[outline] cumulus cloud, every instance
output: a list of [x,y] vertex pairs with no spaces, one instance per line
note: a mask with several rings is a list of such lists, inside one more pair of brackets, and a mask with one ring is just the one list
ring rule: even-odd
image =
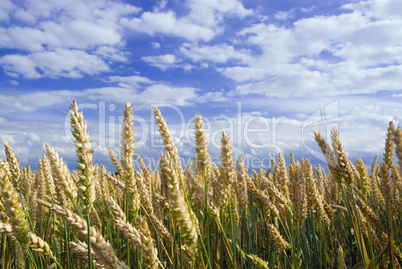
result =
[[132,87],[136,88],[143,84],[151,84],[154,82],[148,78],[139,76],[130,76],[126,77],[120,76],[110,76],[109,79],[110,82],[116,82],[123,83],[125,86]]
[[96,55],[92,55],[80,50],[55,49],[54,51],[47,51],[34,53],[26,56],[22,55],[6,55],[0,58],[0,63],[8,74],[15,76],[21,75],[27,78],[54,77],[61,77],[78,78],[83,76],[83,74],[89,75],[93,75],[110,70],[108,65]]
[[129,28],[137,31],[146,33],[152,35],[156,33],[171,35],[178,37],[185,38],[191,40],[198,40],[198,39],[207,41],[212,39],[214,37],[214,33],[212,29],[187,21],[186,19],[178,18],[175,13],[171,11],[165,12],[145,12],[141,14],[140,18],[134,18],[130,19],[124,18],[121,20],[121,24]]
[[195,62],[205,61],[209,61],[215,63],[222,63],[220,64],[226,63],[230,60],[238,61],[241,63],[245,63],[251,60],[250,51],[245,49],[240,49],[236,50],[233,46],[227,44],[223,44],[211,46],[206,45],[202,46],[196,45],[198,44],[184,43],[180,49],[180,52],[185,56],[189,58]]
[[165,71],[170,68],[180,68],[184,70],[184,72],[189,72],[196,67],[188,63],[182,63],[182,60],[177,58],[175,55],[171,54],[164,54],[166,55],[148,56],[141,57],[141,60],[145,62],[154,67],[158,67],[161,71]]
[[[123,30],[118,21],[123,17],[138,13],[141,9],[132,5],[102,0],[97,0],[88,2],[76,1],[57,1],[49,0],[37,1],[27,0],[17,7],[7,1],[3,1],[0,7],[0,19],[8,20],[11,16],[14,23],[0,28],[0,47],[21,50],[17,55],[5,55],[0,62],[8,75],[22,75],[28,78],[37,78],[43,76],[57,77],[62,76],[75,78],[107,71],[110,63],[127,61],[127,55],[122,48],[124,47]],[[5,10],[9,12],[7,17],[1,15]],[[60,66],[61,62],[67,64],[64,68]],[[110,61],[107,65],[105,60]]]
[[159,7],[153,12],[143,12],[140,17],[130,19],[125,17],[121,21],[122,25],[139,32],[143,32],[152,35],[159,34],[164,34],[182,38],[189,40],[196,41],[200,40],[205,41],[211,41],[216,35],[222,31],[225,26],[222,24],[225,17],[232,17],[243,18],[253,14],[252,10],[245,9],[241,2],[234,0],[205,1],[195,0],[189,0],[186,4],[190,11],[187,15],[179,17],[172,11],[161,12]]
[[9,0],[5,0],[0,3],[0,21],[9,21],[10,17],[9,15],[11,11],[15,9],[16,8],[14,4]]
[[27,78],[38,78],[42,76],[37,72],[36,68],[36,64],[28,57],[21,55],[6,55],[0,58],[0,64],[4,66],[3,67],[6,73],[7,74],[11,76],[16,77],[20,75],[18,74],[22,74]]
[[68,97],[73,95],[76,92],[65,90],[60,90],[56,91],[48,91],[50,92],[40,91],[26,94],[10,95],[0,94],[0,113],[6,113],[33,112],[39,109],[57,104],[68,102]]
[[[331,96],[336,95],[362,93],[374,93],[382,91],[402,90],[397,78],[401,74],[402,62],[400,41],[402,37],[402,20],[396,18],[391,20],[380,10],[388,10],[390,6],[395,6],[389,2],[384,4],[374,1],[363,5],[353,4],[342,7],[354,10],[352,12],[342,13],[338,15],[320,16],[299,19],[289,27],[279,26],[268,23],[259,23],[238,32],[239,37],[245,38],[248,45],[257,45],[261,50],[261,54],[249,56],[248,61],[238,65],[222,67],[216,69],[227,77],[240,83],[231,94],[257,94],[282,97],[301,96],[308,92],[314,94]],[[377,6],[381,6],[377,12]]]

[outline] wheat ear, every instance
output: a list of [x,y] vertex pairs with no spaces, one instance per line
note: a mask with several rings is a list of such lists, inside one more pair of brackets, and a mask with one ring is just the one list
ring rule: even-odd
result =
[[4,142],[5,152],[6,156],[6,160],[8,164],[9,168],[8,169],[11,174],[11,178],[10,179],[17,191],[20,191],[20,187],[19,180],[20,182],[22,172],[21,171],[19,162],[11,146],[6,142]]
[[[92,227],[90,227],[90,240],[92,249],[98,256],[102,258],[102,263],[106,264],[108,268],[118,268],[119,261],[116,256],[110,243],[106,242],[100,233],[99,233]],[[53,205],[50,210],[63,218],[73,229],[85,239],[88,240],[88,229],[87,222],[79,216],[73,213],[69,210],[58,205]]]
[[128,212],[128,220],[132,221],[136,219],[140,205],[140,200],[134,174],[133,159],[134,154],[133,119],[133,110],[131,104],[127,102],[124,109],[123,114],[124,117],[121,129],[121,140],[120,157],[123,169],[123,173],[121,176],[126,187],[127,202]]
[[198,113],[195,118],[195,144],[196,142],[195,151],[196,155],[195,168],[196,173],[199,174],[203,175],[204,171],[207,178],[209,177],[206,169],[209,168],[210,158],[210,157],[207,150],[207,142],[205,134],[203,127],[203,122],[201,117]]
[[198,220],[195,215],[193,211],[189,208],[184,198],[183,193],[178,181],[177,175],[174,168],[172,166],[174,165],[172,161],[168,166],[161,167],[161,168],[167,176],[168,181],[169,179],[168,192],[169,196],[174,218],[180,231],[183,238],[189,249],[190,253],[195,253],[197,249],[198,231],[197,229],[198,225]]
[[117,171],[120,176],[123,176],[123,169],[116,157],[114,153],[112,152],[111,148],[108,148],[109,155]]
[[29,245],[29,233],[30,231],[28,221],[25,214],[25,211],[20,200],[19,199],[18,194],[11,183],[10,174],[8,167],[8,163],[4,161],[1,165],[0,176],[0,188],[2,191],[2,195],[3,201],[6,211],[11,223],[12,229],[18,241],[21,246],[23,253],[27,252]]
[[68,169],[62,158],[60,158],[58,154],[53,147],[50,146],[46,144],[45,146],[48,154],[48,157],[50,161],[52,169],[53,177],[57,182],[57,183],[61,185],[61,188],[67,196],[69,198],[74,202],[77,196],[77,191],[75,187],[75,184],[70,177]]
[[95,195],[94,178],[95,168],[92,161],[92,155],[93,151],[91,148],[91,140],[89,139],[89,135],[87,131],[87,125],[84,121],[84,117],[82,112],[78,112],[78,107],[74,99],[70,107],[69,111],[70,115],[70,125],[72,128],[72,134],[75,139],[74,143],[76,147],[76,154],[78,158],[77,165],[78,163],[78,173],[79,181],[77,185],[78,187],[78,196],[82,203],[82,207],[84,210],[84,214],[87,215],[88,214],[95,199]]
[[272,238],[272,241],[273,239],[275,245],[281,253],[287,249],[290,249],[290,247],[289,243],[284,240],[280,233],[274,225],[270,224],[268,224],[268,232]]

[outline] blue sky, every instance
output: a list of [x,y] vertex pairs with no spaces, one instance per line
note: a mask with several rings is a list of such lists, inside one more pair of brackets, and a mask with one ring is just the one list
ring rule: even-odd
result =
[[93,144],[95,161],[113,169],[107,151],[108,146],[118,155],[120,122],[125,101],[130,101],[134,107],[136,151],[152,166],[162,150],[161,141],[151,114],[151,106],[158,105],[171,129],[183,158],[189,161],[193,156],[193,124],[195,114],[200,113],[205,118],[211,155],[219,158],[219,141],[222,129],[230,135],[235,153],[245,156],[250,168],[268,167],[270,156],[275,157],[280,151],[287,156],[293,151],[297,158],[306,157],[316,164],[323,161],[313,138],[313,130],[318,128],[327,138],[332,127],[338,128],[346,151],[351,160],[361,157],[368,165],[376,154],[383,154],[385,134],[390,119],[400,124],[402,89],[402,1],[373,0],[367,1],[275,1],[253,0],[248,1],[224,0],[154,1],[58,0],[2,0],[0,6],[0,140],[8,142],[15,150],[22,165],[30,164],[35,170],[44,150],[44,143],[54,146],[71,168],[75,169],[75,153],[69,130],[67,113],[70,99],[74,98],[84,112]]

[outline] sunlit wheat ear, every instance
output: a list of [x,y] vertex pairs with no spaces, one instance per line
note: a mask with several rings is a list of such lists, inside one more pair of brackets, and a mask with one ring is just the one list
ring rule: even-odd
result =
[[122,211],[120,207],[112,197],[109,197],[108,200],[109,205],[111,208],[116,220],[124,222],[126,222],[126,216],[124,212]]
[[15,235],[12,229],[11,225],[10,225],[7,223],[0,222],[0,233],[4,234],[8,236],[15,236]]
[[151,268],[155,269],[158,268],[159,262],[158,258],[157,257],[157,251],[153,243],[153,239],[152,239],[148,225],[145,219],[141,217],[139,219],[139,227],[140,231],[144,236],[144,244],[145,248],[143,252],[143,260],[144,260],[143,264],[145,268]]
[[57,192],[53,176],[52,174],[49,160],[47,159],[45,155],[44,154],[42,158],[39,162],[39,172],[45,183],[46,189],[46,191],[51,202],[59,204],[61,199],[63,199],[59,196],[64,195],[60,192]]
[[[290,212],[292,206],[290,200],[284,196],[284,195],[275,185],[273,181],[265,177],[265,174],[261,168],[260,171],[254,178],[258,178],[259,184],[264,186],[264,187],[269,195],[274,198],[275,201],[280,203],[284,205]],[[274,165],[278,167],[278,163]]]
[[369,175],[367,169],[362,160],[363,159],[360,159],[356,160],[356,169],[358,170],[360,182],[361,190],[364,196],[364,197],[368,198],[371,194],[371,191],[369,179]]
[[236,182],[235,189],[239,204],[240,208],[244,210],[246,210],[249,202],[248,197],[247,181],[246,177],[248,177],[247,171],[247,167],[244,165],[243,158],[239,157],[236,168]]
[[209,177],[208,172],[206,169],[210,170],[211,169],[209,165],[210,163],[210,157],[207,150],[207,142],[205,134],[203,127],[203,122],[201,117],[198,113],[195,118],[195,144],[196,142],[195,150],[196,156],[195,167],[194,171],[195,170],[197,174],[202,174],[205,170],[205,175],[208,180]]
[[234,168],[232,153],[232,148],[230,144],[229,137],[222,131],[221,146],[221,159],[220,163],[218,176],[216,176],[216,180],[212,181],[211,184],[213,188],[213,192],[214,202],[219,209],[227,204],[231,185],[236,179],[236,174]]
[[394,131],[394,136],[395,152],[397,156],[400,170],[400,174],[402,174],[402,129],[399,129],[398,127],[398,129]]
[[268,217],[272,215],[272,216],[277,217],[279,216],[279,212],[276,206],[272,203],[270,198],[262,191],[256,188],[252,180],[248,177],[246,177],[247,185],[248,183],[248,188],[253,195],[255,200],[258,202],[265,212],[265,213]]
[[21,178],[21,171],[19,162],[11,146],[6,142],[4,142],[5,152],[6,156],[6,160],[8,164],[9,168],[8,169],[11,174],[11,178],[10,179],[15,188],[16,186],[18,191],[19,189],[19,182]]
[[67,167],[62,158],[60,158],[57,152],[53,148],[46,144],[45,146],[47,151],[51,166],[52,169],[53,179],[55,179],[57,183],[60,187],[59,187],[66,195],[71,201],[75,201],[77,195],[77,191],[74,183],[69,175],[69,171]]
[[307,183],[307,195],[310,205],[314,206],[315,209],[319,216],[321,220],[325,221],[328,225],[330,224],[330,220],[325,211],[322,197],[318,192],[314,179],[310,162],[308,160],[302,159],[301,164]]
[[232,151],[232,147],[229,140],[229,136],[226,135],[225,132],[222,132],[221,147],[221,152],[220,173],[220,180],[222,180],[226,186],[230,185],[234,182],[236,174],[235,173],[233,160]]
[[[147,259],[151,259],[153,261],[156,256],[150,254],[151,250],[152,252],[154,250],[149,247],[152,242],[148,242],[150,238],[148,237],[149,229],[145,235],[140,231],[139,231],[130,224],[126,222],[126,217],[124,213],[121,209],[119,205],[115,202],[113,198],[109,197],[108,200],[110,206],[115,217],[116,224],[117,228],[123,232],[129,239],[133,244],[137,246],[146,257],[143,258]],[[139,219],[143,222],[142,218]]]
[[[34,179],[35,181],[34,176],[31,170],[29,164],[28,166],[23,168],[20,174],[21,176],[19,182],[19,186],[17,186],[19,190],[19,193],[22,195],[23,199],[27,201],[27,205],[29,205],[28,200],[29,202],[31,195],[32,197],[32,193],[36,191],[34,187],[33,188]],[[29,206],[28,207],[30,210]]]
[[[190,186],[191,184],[191,189],[194,193],[193,198],[193,202],[197,205],[202,207],[205,208],[205,193],[206,189],[202,186],[196,178],[194,174],[190,171],[187,176]],[[213,202],[213,198],[210,192],[208,192],[207,197],[207,206],[209,213],[219,218],[219,210],[215,205]]]
[[[75,253],[86,261],[88,262],[88,245],[85,243],[80,241],[77,243],[73,242],[69,242],[68,244],[72,252]],[[105,268],[105,264],[103,263],[102,262],[102,258],[95,252],[91,250],[91,255],[92,261],[95,265],[97,267],[101,268]]]
[[335,153],[335,157],[337,158],[341,178],[338,180],[341,180],[347,184],[347,185],[351,185],[353,182],[353,178],[352,169],[344,151],[343,150],[342,145],[340,141],[338,132],[334,129],[332,129],[331,132],[331,139],[333,148]]
[[374,203],[377,206],[386,204],[383,196],[380,190],[379,185],[378,176],[379,178],[379,168],[380,167],[376,166],[378,158],[377,154],[371,166],[371,176],[370,183],[371,191]]
[[141,197],[141,199],[142,205],[145,211],[145,214],[148,219],[154,228],[162,237],[166,239],[169,245],[171,244],[173,239],[171,235],[163,224],[161,220],[157,217],[156,216],[154,212],[154,207],[153,207],[151,194],[150,194],[146,185],[143,176],[139,173],[135,173],[136,177],[138,186],[139,193]]
[[[80,241],[77,243],[73,242],[69,242],[68,244],[72,252],[76,253],[76,254],[85,260],[88,261],[88,245],[85,243]],[[91,250],[92,260],[97,268],[109,268],[108,263],[103,260],[102,256]],[[116,268],[123,269],[129,269],[127,265],[120,261],[118,261],[118,267]]]
[[317,189],[320,195],[322,195],[324,198],[326,187],[326,177],[324,173],[325,173],[319,164],[318,165],[314,167],[313,174],[316,179],[316,183]]
[[268,232],[270,235],[275,245],[281,253],[282,252],[286,250],[291,248],[290,247],[289,243],[284,240],[280,233],[274,225],[270,224],[268,224]]
[[123,174],[121,176],[126,187],[126,193],[128,202],[127,206],[129,210],[129,214],[127,217],[129,221],[133,221],[137,218],[138,212],[140,205],[140,200],[137,187],[136,181],[134,175],[134,169],[133,158],[134,154],[133,119],[133,110],[131,104],[127,102],[124,109],[123,114],[124,117],[121,129],[121,140],[120,157],[123,170]]
[[385,145],[385,152],[383,156],[383,160],[388,168],[391,168],[393,163],[393,157],[395,149],[394,136],[397,129],[393,123],[394,122],[390,121],[387,130]]
[[157,107],[153,107],[154,116],[160,133],[162,138],[166,153],[174,160],[175,168],[176,169],[178,169],[179,176],[183,175],[181,163],[179,154],[177,149],[174,143],[174,140],[164,119],[161,114],[161,113]]
[[[110,243],[106,242],[100,233],[92,227],[90,227],[90,240],[92,249],[98,256],[102,257],[102,261],[107,265],[106,268],[118,268],[119,261],[116,256]],[[53,205],[50,210],[60,216],[80,235],[86,240],[88,240],[88,227],[86,221],[79,216],[73,213],[67,209],[57,205]]]
[[157,193],[160,193],[161,189],[161,181],[160,174],[159,170],[156,170],[153,174],[153,178],[152,183],[153,187],[153,191]]
[[198,229],[198,220],[195,215],[193,211],[190,209],[185,200],[178,179],[177,175],[174,168],[174,161],[171,161],[168,166],[160,167],[166,174],[168,179],[170,183],[168,186],[168,191],[171,207],[173,212],[173,216],[181,233],[182,237],[184,241],[188,247],[190,253],[194,253],[197,251]]
[[148,170],[143,160],[140,155],[137,155],[137,158],[140,165],[141,170],[145,179],[149,177],[150,175]]
[[291,186],[292,186],[291,190],[291,194],[293,207],[293,215],[298,225],[302,225],[307,216],[307,181],[304,166],[296,164],[291,164],[292,172],[292,176],[293,180]]
[[289,177],[288,172],[287,170],[284,156],[280,153],[278,157],[277,167],[276,172],[274,175],[274,181],[280,183],[278,184],[280,192],[286,197],[284,198],[289,199],[289,191],[288,187]]
[[11,183],[10,174],[7,162],[1,163],[0,178],[0,187],[2,194],[3,201],[7,214],[10,219],[11,226],[16,238],[21,246],[23,253],[27,253],[30,239],[29,234],[30,231],[28,221],[25,214],[25,211],[20,200],[17,192]]
[[[146,235],[141,232],[132,226],[130,223],[122,221],[121,219],[116,219],[116,226],[130,241],[133,244],[140,250],[145,260],[145,264],[146,264],[148,268],[154,268],[158,267],[158,265],[162,268],[161,264],[157,257],[157,250],[153,247],[152,238],[149,237],[149,229],[147,232],[143,231]],[[145,228],[141,225],[141,229]],[[142,225],[146,225],[143,222]],[[148,267],[150,265],[152,267]]]
[[168,174],[166,172],[167,170],[163,168],[169,166],[169,161],[167,158],[167,156],[162,153],[161,154],[159,161],[160,174],[161,186],[161,195],[164,201],[162,202],[166,205],[170,204],[168,195],[169,196],[168,192],[169,190],[168,186],[170,183]]
[[91,140],[89,139],[89,135],[87,131],[87,125],[84,121],[83,113],[78,112],[78,107],[75,101],[73,100],[69,109],[70,117],[70,125],[72,129],[72,134],[75,139],[74,143],[76,147],[76,154],[78,158],[77,165],[78,163],[77,172],[78,170],[79,181],[77,185],[78,187],[78,196],[81,201],[81,206],[84,211],[84,214],[88,214],[95,199],[94,178],[94,173],[95,168],[92,161],[92,155],[93,151],[91,148]]
[[[49,245],[43,240],[34,234],[30,232],[29,235],[29,246],[32,250],[46,254],[54,260],[56,260],[51,250]],[[8,236],[15,237],[15,233],[13,231],[12,226],[7,223],[0,222],[0,233],[4,234]]]
[[336,159],[334,151],[331,148],[329,144],[325,141],[320,132],[314,130],[315,138],[325,158],[328,165],[328,169],[331,174],[336,178],[340,177],[340,171],[338,165],[337,159]]
[[[391,177],[388,166],[385,162],[381,162],[380,167],[379,175],[380,183],[380,188],[382,195],[385,199],[385,203],[391,207],[389,208],[392,208],[394,193],[395,190],[392,183],[391,178]],[[392,214],[392,211],[388,213]]]
[[50,248],[50,247],[47,242],[46,242],[42,239],[36,235],[32,233],[29,233],[30,240],[29,247],[33,250],[37,252],[40,252],[45,254],[52,258],[54,260],[56,260],[55,256],[54,256],[52,251]]
[[119,175],[122,176],[123,174],[123,169],[120,164],[115,155],[109,147],[108,149],[109,155]]
[[123,116],[124,116],[122,125],[121,134],[121,142],[120,157],[122,165],[124,170],[129,170],[133,168],[134,143],[133,130],[133,110],[131,105],[128,101],[125,105],[125,108],[123,112]]

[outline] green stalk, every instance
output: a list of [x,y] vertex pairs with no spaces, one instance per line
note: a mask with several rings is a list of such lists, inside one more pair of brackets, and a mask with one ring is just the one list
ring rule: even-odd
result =
[[[129,194],[127,189],[126,188],[125,198],[126,202],[125,200],[126,211],[125,213],[127,217],[127,221],[130,222],[131,222],[130,213],[129,198]],[[131,264],[130,263],[130,242],[128,238],[126,238],[126,244],[127,260],[127,264],[130,269]],[[127,184],[127,179],[126,182]]]
[[92,264],[91,249],[91,245],[90,228],[90,216],[88,211],[86,215],[87,226],[88,240],[87,238],[88,252],[88,269],[92,269]]
[[2,251],[3,249],[2,258],[2,269],[6,269],[6,258],[7,246],[6,242],[7,244],[7,239],[8,239],[6,234],[4,234],[3,237],[3,244]]
[[205,211],[204,209],[205,218],[204,225],[205,223],[205,228],[207,236],[207,248],[206,250],[208,258],[208,262],[212,269],[211,263],[210,265],[211,249],[210,234],[209,223],[208,204],[208,180],[205,173],[207,168],[206,167],[203,171],[205,187]]
[[[232,212],[231,197],[230,189],[229,191],[229,209],[230,223],[230,227],[232,240],[232,244],[233,250],[232,249],[233,255],[233,264],[234,268],[237,268],[236,253],[236,239],[234,229],[234,224]],[[229,187],[227,188],[229,189]]]
[[67,268],[69,269],[70,267],[70,259],[69,248],[67,242],[69,242],[68,236],[68,232],[67,225],[66,221],[64,221],[64,225],[65,241],[65,247],[67,263]]

